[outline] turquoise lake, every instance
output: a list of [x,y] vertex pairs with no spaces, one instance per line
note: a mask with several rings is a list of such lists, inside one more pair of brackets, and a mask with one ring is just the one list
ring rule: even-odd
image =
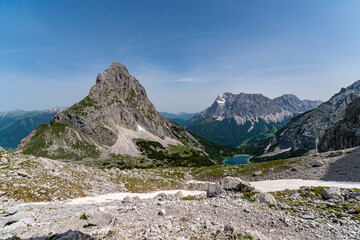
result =
[[250,156],[246,155],[241,155],[237,156],[229,158],[223,160],[223,163],[227,165],[234,165],[245,164],[249,164],[249,162]]

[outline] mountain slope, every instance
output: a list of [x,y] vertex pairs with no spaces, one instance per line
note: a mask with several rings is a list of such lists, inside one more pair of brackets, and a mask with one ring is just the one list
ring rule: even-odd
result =
[[40,111],[27,111],[19,110],[7,112],[0,112],[0,146],[4,147],[7,150],[15,150],[20,143],[22,139],[32,132],[35,128],[41,124],[48,123],[54,116],[54,115],[67,108],[53,108]]
[[274,152],[274,153],[286,150],[291,150],[293,151],[301,149],[316,149],[326,129],[332,126],[337,122],[344,117],[347,106],[358,97],[360,96],[360,81],[358,81],[346,88],[342,88],[340,92],[334,95],[332,98],[315,109],[298,116],[290,121],[281,131],[279,131],[269,143],[266,150],[268,152]]
[[332,150],[336,150],[355,147],[360,145],[360,98],[357,98],[356,100],[350,103],[346,109],[346,113],[344,118],[332,126],[327,129],[321,139],[319,145],[319,151],[323,151],[321,152]]
[[68,109],[56,115],[51,121],[51,125],[44,125],[40,126],[22,142],[19,148],[23,153],[58,159],[93,163],[97,161],[105,166],[112,164],[118,166],[146,166],[181,165],[185,166],[196,165],[212,165],[217,162],[206,154],[202,145],[189,133],[174,123],[172,123],[158,113],[147,97],[146,92],[137,79],[131,76],[124,65],[115,61],[111,66],[97,77],[95,86],[91,88],[88,96]]
[[293,116],[302,112],[307,111],[320,104],[320,101],[314,101],[306,100],[302,101],[295,96],[289,94],[273,99],[268,98],[260,94],[249,94],[241,93],[239,94],[225,93],[219,95],[213,105],[194,117],[185,125],[188,131],[213,141],[223,144],[232,146],[249,147],[259,140],[271,137],[276,131],[284,126]]

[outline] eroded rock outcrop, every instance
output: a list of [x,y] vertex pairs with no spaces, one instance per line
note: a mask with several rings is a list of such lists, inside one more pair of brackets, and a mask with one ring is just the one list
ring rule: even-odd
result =
[[340,121],[326,130],[324,135],[321,140],[319,146],[319,150],[322,151],[336,150],[355,147],[360,145],[360,97],[354,101],[347,107],[346,112],[344,119]]
[[309,149],[317,149],[320,140],[324,135],[327,128],[331,127],[344,117],[345,111],[348,105],[353,101],[360,96],[360,80],[346,88],[342,88],[340,92],[336,94],[329,100],[313,110],[300,115],[292,119],[282,130],[277,132],[274,138],[270,142],[266,149],[269,152],[288,149],[288,150]]

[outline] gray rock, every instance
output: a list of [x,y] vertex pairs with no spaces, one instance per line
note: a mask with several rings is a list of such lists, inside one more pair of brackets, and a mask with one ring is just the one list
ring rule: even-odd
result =
[[162,216],[166,215],[166,213],[165,209],[161,209],[158,213],[158,215]]
[[239,178],[231,177],[225,177],[218,182],[221,187],[222,188],[227,191],[238,191],[249,192],[253,190],[254,189],[249,182],[244,181]]
[[130,204],[134,202],[134,199],[132,197],[128,196],[127,196],[123,199],[122,203],[126,204]]
[[225,177],[219,181],[219,185],[225,190],[232,191],[236,190],[241,181],[240,179],[232,177]]
[[238,191],[246,192],[250,192],[254,190],[254,187],[248,182],[242,181],[238,186],[238,188],[237,186]]
[[169,196],[164,193],[162,193],[158,194],[158,195],[153,198],[160,201],[163,201],[169,199]]
[[28,173],[24,171],[16,171],[16,173],[18,176],[25,177],[30,177]]
[[209,187],[207,191],[207,197],[210,198],[216,197],[219,196],[224,193],[224,191],[218,183],[217,184],[211,185]]
[[312,220],[315,218],[314,214],[312,212],[306,211],[308,212],[304,212],[301,216],[301,218],[305,219]]
[[331,187],[329,188],[324,188],[323,192],[322,193],[322,198],[326,200],[331,200],[329,199],[335,200],[339,200],[343,199],[342,195],[341,194],[340,189],[336,187]]
[[258,176],[262,174],[262,171],[255,171],[253,174],[253,176]]
[[179,199],[184,197],[184,196],[182,192],[183,191],[177,191],[179,192],[175,193],[174,197],[176,198],[174,199]]
[[275,198],[271,194],[267,193],[258,193],[253,196],[253,197],[259,201],[266,204],[277,204],[277,202]]
[[224,231],[224,232],[228,232],[233,233],[234,232],[234,228],[231,224],[227,224],[226,226],[225,224]]
[[318,160],[311,166],[314,167],[321,167],[323,164],[324,166],[324,162],[322,160]]
[[96,211],[89,214],[88,218],[88,222],[94,225],[99,226],[105,226],[109,225],[112,221],[113,217],[113,215],[110,215],[112,214]]
[[213,228],[213,224],[208,220],[206,219],[204,223],[204,228],[209,229]]
[[63,240],[95,240],[95,238],[90,237],[90,236],[79,231],[74,231],[70,230],[62,234],[56,234],[52,236],[52,239]]

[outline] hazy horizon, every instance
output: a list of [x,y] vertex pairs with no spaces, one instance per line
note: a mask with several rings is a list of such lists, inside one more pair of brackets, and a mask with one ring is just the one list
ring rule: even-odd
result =
[[18,109],[31,110],[70,106],[86,96],[91,86],[95,85],[96,75],[109,67],[114,60],[121,61],[146,89],[148,96],[158,110],[171,113],[190,112],[199,112],[210,106],[219,94],[224,92],[241,93],[260,93],[272,99],[285,94],[293,94],[302,99],[326,101],[343,87],[347,87],[360,78],[360,49],[357,43],[359,33],[356,29],[360,22],[357,10],[360,5],[359,1],[223,1],[100,1],[51,1],[15,1],[0,1],[0,30],[3,36],[0,40],[0,112]]

